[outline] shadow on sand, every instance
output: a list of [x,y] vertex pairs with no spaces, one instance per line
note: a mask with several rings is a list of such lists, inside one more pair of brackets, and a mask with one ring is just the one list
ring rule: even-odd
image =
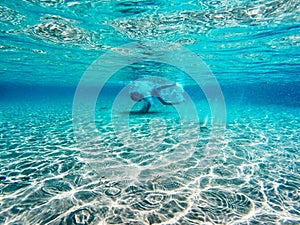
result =
[[122,114],[138,115],[151,115],[156,114],[160,114],[163,112],[155,111],[148,112],[134,111],[125,111],[123,112],[119,112]]

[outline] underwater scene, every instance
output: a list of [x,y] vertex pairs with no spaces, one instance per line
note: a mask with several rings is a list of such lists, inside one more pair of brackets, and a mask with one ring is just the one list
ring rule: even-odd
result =
[[300,223],[300,0],[190,0],[11,0],[1,0],[0,5],[0,224],[15,225],[100,225],[111,224],[144,225],[156,224],[193,225],[251,225],[264,224],[296,225]]

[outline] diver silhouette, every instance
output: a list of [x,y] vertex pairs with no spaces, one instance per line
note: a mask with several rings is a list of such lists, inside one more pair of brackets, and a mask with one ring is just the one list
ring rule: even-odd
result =
[[185,100],[184,95],[184,91],[181,85],[177,83],[170,84],[166,85],[158,85],[148,81],[136,81],[131,84],[132,86],[130,93],[130,97],[133,101],[138,102],[143,102],[143,104],[142,108],[139,112],[143,113],[147,113],[150,109],[153,104],[153,98],[157,98],[163,105],[173,105],[182,103]]

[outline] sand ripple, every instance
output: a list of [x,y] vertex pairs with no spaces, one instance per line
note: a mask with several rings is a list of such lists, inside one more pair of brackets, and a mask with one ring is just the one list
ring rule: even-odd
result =
[[[73,137],[70,113],[50,107],[46,113],[41,114],[38,109],[19,106],[17,112],[13,107],[4,107],[0,142],[1,149],[0,174],[0,223],[14,224],[172,224],[300,224],[299,186],[299,170],[300,161],[298,152],[299,146],[298,138],[299,120],[293,113],[278,113],[271,111],[264,118],[250,111],[244,111],[244,117],[229,123],[222,139],[210,134],[210,127],[199,129],[201,136],[192,155],[183,160],[178,159],[168,163],[159,164],[157,159],[163,154],[169,155],[177,144],[173,136],[179,130],[172,126],[163,139],[168,140],[159,147],[164,151],[136,152],[115,138],[113,129],[106,119],[98,122],[103,132],[99,140],[105,141],[106,148],[96,154],[94,158],[89,159],[78,149]],[[148,135],[146,130],[133,129],[134,135]]]

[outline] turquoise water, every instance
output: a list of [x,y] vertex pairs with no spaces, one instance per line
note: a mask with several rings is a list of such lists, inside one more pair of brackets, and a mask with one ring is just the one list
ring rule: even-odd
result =
[[[113,1],[31,0],[11,1],[3,0],[0,4],[0,174],[0,224],[218,224],[300,224],[300,159],[299,154],[300,102],[300,2],[296,0],[279,1],[275,0],[185,1]],[[130,100],[127,86],[137,79],[151,79],[157,82],[178,82],[184,87],[188,101],[177,105],[163,105],[155,99],[149,113],[139,113],[142,104]]]

